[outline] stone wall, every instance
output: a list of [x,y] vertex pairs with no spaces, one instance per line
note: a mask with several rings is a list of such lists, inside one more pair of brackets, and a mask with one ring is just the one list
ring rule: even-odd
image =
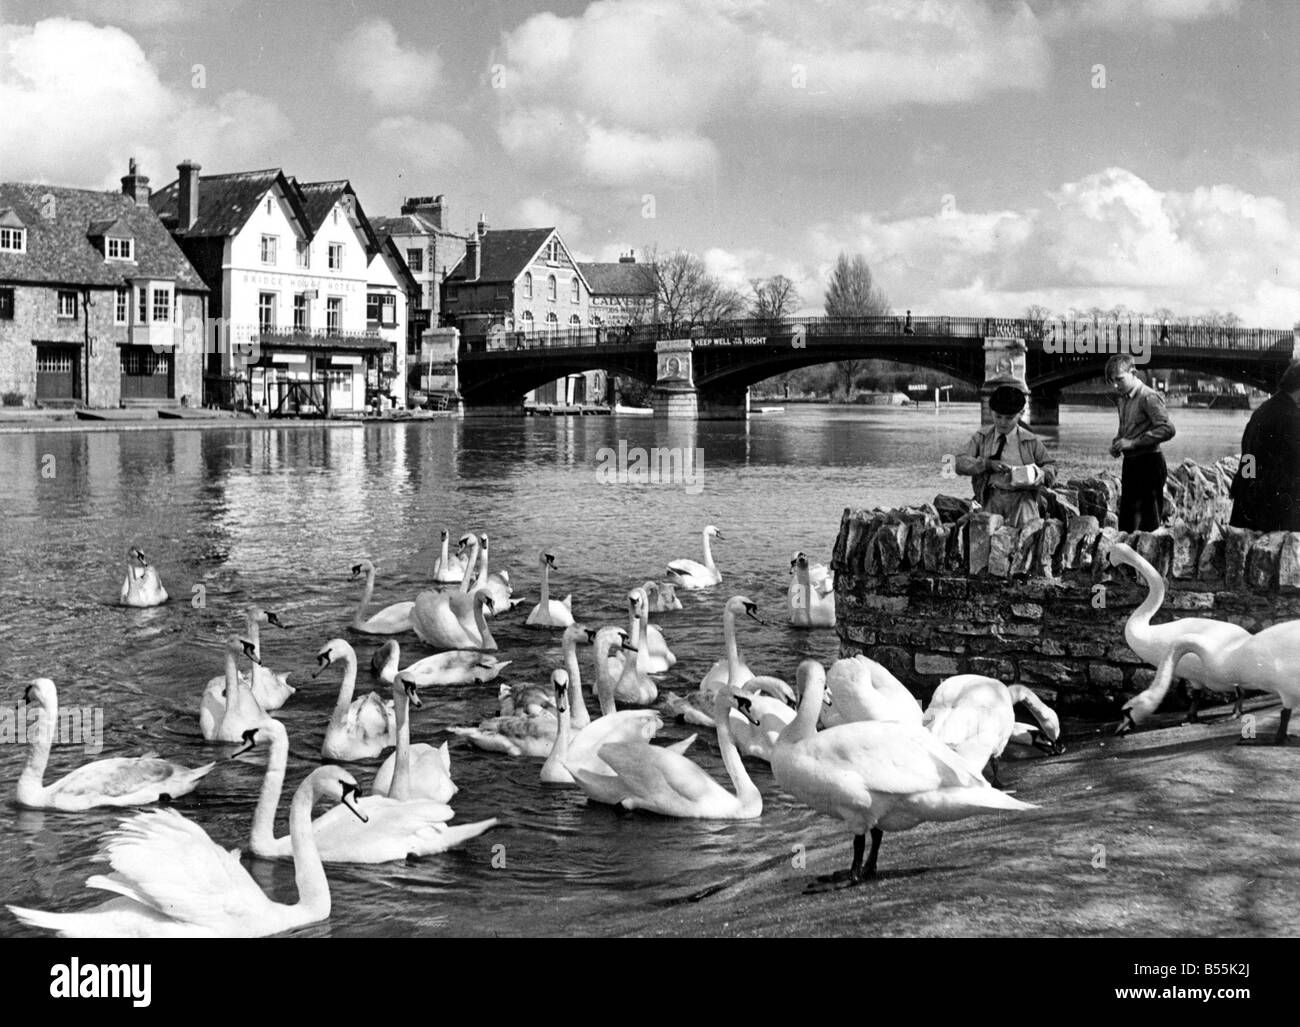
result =
[[1195,464],[1171,471],[1171,495],[1180,518],[1155,532],[1121,533],[1101,520],[1113,517],[1115,495],[1106,476],[1069,482],[1047,501],[1054,515],[1017,529],[966,501],[939,495],[933,504],[888,511],[845,509],[832,558],[842,656],[862,652],[881,662],[925,700],[943,677],[968,671],[1033,686],[1045,700],[1074,715],[1106,715],[1150,682],[1154,674],[1124,643],[1124,623],[1146,596],[1146,586],[1128,566],[1112,567],[1106,555],[1116,542],[1127,542],[1165,577],[1169,589],[1155,624],[1179,617],[1206,617],[1231,621],[1253,631],[1300,616],[1300,532],[1258,533],[1226,526],[1214,516],[1222,512],[1230,473],[1226,466],[1199,469]]

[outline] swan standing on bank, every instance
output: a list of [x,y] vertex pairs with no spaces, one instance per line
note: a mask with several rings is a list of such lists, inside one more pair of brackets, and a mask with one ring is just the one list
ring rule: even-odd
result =
[[42,784],[59,721],[57,690],[51,678],[37,678],[28,685],[24,698],[27,703],[36,702],[41,709],[40,720],[28,733],[31,743],[26,764],[18,780],[16,795],[18,805],[33,809],[51,809],[74,812],[102,806],[132,806],[173,799],[193,791],[201,780],[216,764],[211,763],[192,769],[155,756],[106,758],[84,765],[47,786]]
[[287,629],[276,613],[250,605],[246,610],[246,637],[252,641],[259,662],[250,667],[253,694],[259,705],[267,712],[280,709],[296,690],[294,686],[288,684],[289,672],[276,673],[263,663],[260,645],[260,623],[267,623],[282,629]]
[[468,568],[468,561],[459,548],[457,554],[449,556],[449,533],[447,529],[442,529],[440,533],[441,539],[441,553],[434,565],[432,578],[435,583],[444,584],[455,584],[461,582]]
[[561,600],[550,599],[549,580],[549,571],[555,568],[554,557],[550,553],[542,552],[537,559],[541,570],[541,589],[539,602],[529,614],[526,620],[526,625],[553,628],[567,628],[575,622],[571,610],[572,594]]
[[258,703],[249,684],[252,675],[240,676],[236,661],[240,655],[246,655],[255,667],[259,662],[253,641],[233,636],[226,643],[224,677],[216,677],[209,681],[201,698],[199,721],[201,732],[205,740],[232,743],[240,743],[246,730],[259,726],[269,715]]
[[974,674],[963,674],[944,679],[936,689],[924,714],[922,723],[935,737],[959,754],[974,771],[983,772],[988,765],[994,787],[1003,788],[998,773],[998,760],[1016,731],[1013,705],[1023,703],[1035,718],[1046,741],[1041,745],[1045,752],[1059,753],[1060,724],[1056,714],[1031,689],[1019,684],[1008,686],[998,679]]
[[685,558],[672,561],[667,565],[667,574],[675,586],[691,590],[707,588],[721,583],[722,577],[714,562],[711,550],[710,539],[715,537],[721,540],[726,540],[714,525],[708,525],[703,529],[702,537],[704,564]]
[[110,863],[113,872],[88,878],[85,885],[120,895],[92,909],[71,913],[54,913],[9,906],[9,910],[26,925],[55,931],[65,937],[159,938],[182,937],[263,937],[329,918],[331,907],[329,887],[312,829],[311,815],[314,804],[323,797],[345,804],[359,817],[352,805],[357,783],[345,769],[321,766],[308,776],[295,792],[289,817],[298,899],[293,905],[271,901],[240,863],[239,851],[220,848],[200,827],[173,810],[149,811],[125,820],[103,838],[97,859]]
[[124,582],[120,591],[119,600],[121,605],[144,608],[157,606],[166,602],[169,596],[162,584],[155,568],[150,564],[142,551],[133,546],[128,551],[128,560]]
[[[875,876],[883,832],[907,830],[927,821],[947,821],[995,811],[1019,811],[1037,808],[996,790],[955,753],[918,724],[872,721],[845,724],[818,732],[816,726],[826,692],[826,673],[816,661],[804,661],[797,672],[802,698],[797,718],[783,731],[772,754],[771,765],[776,782],[793,797],[817,811],[844,821],[854,832],[852,867],[824,879],[857,885]],[[873,841],[864,866],[865,837],[869,832]]]
[[922,725],[923,715],[920,703],[898,679],[882,665],[861,653],[853,657],[835,661],[825,679],[826,694],[832,699],[821,711],[822,726],[831,727],[847,723],[870,721],[890,721]]
[[351,576],[355,578],[363,573],[367,576],[363,597],[351,623],[352,629],[366,634],[385,635],[398,634],[412,629],[412,614],[414,601],[407,601],[391,604],[372,616],[366,618],[366,610],[373,594],[375,577],[375,566],[368,560],[363,560],[352,567]]
[[351,761],[376,757],[387,747],[396,744],[396,714],[393,707],[374,691],[361,698],[353,699],[357,673],[357,660],[354,648],[343,639],[335,638],[326,643],[317,654],[318,669],[312,677],[317,677],[336,661],[343,660],[344,672],[335,706],[322,744],[321,753],[324,758],[346,761]]
[[836,622],[836,616],[833,580],[822,564],[817,566],[822,572],[819,579],[814,575],[805,554],[799,552],[791,563],[794,580],[788,592],[789,622],[793,626],[806,628],[819,627],[833,627]]
[[400,800],[419,798],[448,803],[458,790],[451,777],[449,748],[446,743],[436,748],[426,743],[410,744],[409,710],[411,706],[418,708],[422,705],[416,684],[408,680],[399,680],[397,673],[400,653],[396,642],[390,641],[385,647],[391,647],[390,656],[380,673],[381,680],[391,686],[396,717],[396,749],[381,766],[372,784],[373,793]]
[[[1122,563],[1134,568],[1149,589],[1146,599],[1133,611],[1125,625],[1125,639],[1130,648],[1149,665],[1158,666],[1169,649],[1179,638],[1195,634],[1211,646],[1224,646],[1248,637],[1250,633],[1238,625],[1219,620],[1195,617],[1182,618],[1153,627],[1150,620],[1164,602],[1166,586],[1164,580],[1152,565],[1127,544],[1115,543],[1108,553],[1112,564]],[[1188,714],[1188,721],[1195,721],[1200,691],[1226,692],[1236,696],[1234,715],[1241,716],[1241,691],[1238,683],[1205,674],[1199,657],[1191,650],[1186,650],[1175,669],[1175,675],[1185,679],[1194,686],[1192,706]]]

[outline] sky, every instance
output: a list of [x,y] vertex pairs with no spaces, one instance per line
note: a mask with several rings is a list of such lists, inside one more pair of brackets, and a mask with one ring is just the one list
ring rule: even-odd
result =
[[194,158],[208,174],[279,166],[301,180],[350,179],[368,215],[396,214],[404,196],[445,194],[455,228],[467,230],[485,213],[492,228],[556,226],[578,259],[612,260],[629,251],[690,249],[733,286],[779,273],[795,280],[805,313],[821,313],[828,272],[840,252],[864,254],[894,308],[920,314],[1021,316],[1027,307],[1234,312],[1247,326],[1290,327],[1300,316],[1300,3],[1287,0],[516,0],[389,0],[0,0],[0,180],[115,189],[133,155],[156,189],[173,180],[178,162]]

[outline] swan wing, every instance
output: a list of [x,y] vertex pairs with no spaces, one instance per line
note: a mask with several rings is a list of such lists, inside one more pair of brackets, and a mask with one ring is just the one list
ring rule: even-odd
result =
[[598,756],[614,770],[632,796],[661,807],[682,802],[693,804],[714,796],[721,788],[716,781],[686,757],[665,748],[652,746],[644,742],[620,742],[603,745],[598,751]]
[[847,773],[858,776],[870,791],[903,795],[933,791],[945,788],[992,787],[954,752],[921,727],[890,722],[869,721],[849,724],[826,730],[800,743],[829,772]]
[[667,573],[683,577],[708,576],[710,572],[704,565],[691,559],[680,559],[670,562],[667,566]]
[[49,787],[47,794],[55,793],[70,798],[106,801],[135,798],[136,802],[151,801],[161,793],[179,795],[191,790],[198,780],[214,767],[213,762],[193,770],[160,758],[139,757],[106,759],[79,767]]

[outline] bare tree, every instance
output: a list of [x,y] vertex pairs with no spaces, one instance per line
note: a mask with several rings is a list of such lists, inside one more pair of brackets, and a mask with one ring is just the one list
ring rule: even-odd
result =
[[[875,284],[873,275],[864,257],[858,253],[851,258],[841,252],[832,271],[825,295],[825,313],[831,317],[860,317],[883,316],[891,313],[890,305],[882,290]],[[837,362],[837,375],[843,383],[846,400],[850,398],[855,380],[865,367],[865,359],[852,359]]]
[[778,321],[794,314],[800,305],[801,300],[793,281],[783,275],[778,274],[768,279],[753,278],[749,282],[752,294],[749,303],[751,317],[763,321]]
[[659,319],[675,327],[688,327],[734,318],[743,313],[745,306],[744,297],[709,273],[700,257],[685,250],[678,250],[664,257],[652,254],[651,260],[655,278]]

